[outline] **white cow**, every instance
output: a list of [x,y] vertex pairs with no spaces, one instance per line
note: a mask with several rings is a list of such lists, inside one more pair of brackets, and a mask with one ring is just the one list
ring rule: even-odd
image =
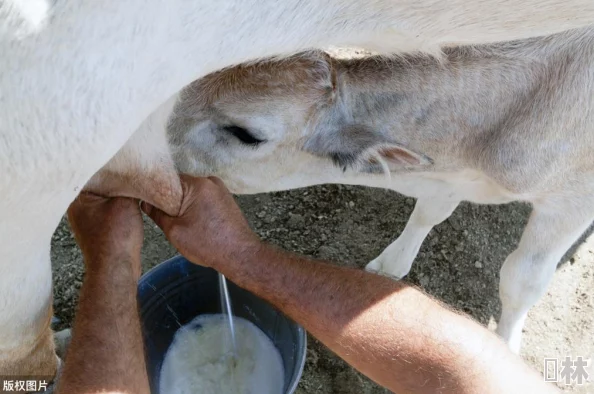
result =
[[[51,235],[69,204],[92,176],[116,154],[150,113],[190,82],[217,69],[255,58],[288,53],[307,48],[341,44],[364,46],[373,43],[373,49],[396,51],[424,50],[436,52],[439,45],[448,42],[487,42],[546,34],[594,23],[594,4],[589,0],[496,0],[410,1],[398,0],[219,0],[0,0],[0,190],[2,197],[0,208],[0,375],[54,375],[57,366],[49,325],[51,313],[51,271],[49,253]],[[171,160],[164,145],[156,146],[139,135],[137,141],[145,142],[146,154],[131,155],[111,167],[117,174],[136,173],[140,196],[153,201],[173,212],[179,197]],[[148,194],[144,182],[159,182],[156,195]]]

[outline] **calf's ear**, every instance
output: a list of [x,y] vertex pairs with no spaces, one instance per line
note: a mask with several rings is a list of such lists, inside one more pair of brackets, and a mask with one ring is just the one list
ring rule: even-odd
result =
[[326,157],[345,170],[351,168],[361,172],[381,172],[385,163],[390,171],[396,171],[408,168],[412,169],[432,165],[432,160],[426,156],[409,149],[403,145],[366,126],[350,125],[338,129],[316,132],[304,145],[305,150],[317,156]]

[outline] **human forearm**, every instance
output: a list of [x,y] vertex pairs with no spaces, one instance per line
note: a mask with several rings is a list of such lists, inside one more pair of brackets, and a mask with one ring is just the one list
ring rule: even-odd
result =
[[554,392],[554,388],[548,386],[516,356],[510,353],[501,341],[477,323],[444,307],[418,290],[404,283],[364,272],[312,261],[264,245],[254,251],[245,251],[234,257],[235,264],[226,263],[215,266],[226,274],[232,281],[266,299],[302,325],[314,336],[356,368],[377,382],[396,392],[435,393],[473,393]]
[[184,256],[196,263],[212,267],[223,273],[232,281],[272,303],[303,326],[346,361],[377,382],[397,392],[432,393],[545,393],[555,388],[548,386],[516,356],[511,353],[497,337],[473,321],[446,308],[411,286],[372,274],[314,261],[275,249],[262,243],[253,232],[230,194],[219,179],[182,177],[184,196],[179,214],[175,218],[147,204],[142,208],[163,230],[168,238]]
[[79,393],[83,394],[108,392],[132,394],[149,393],[143,350],[142,338],[136,300],[136,284],[137,274],[133,272],[133,266],[138,264],[129,261],[130,257],[122,256],[115,261],[87,263],[87,267],[92,267],[86,274],[81,291],[79,305],[75,321],[72,338],[58,390],[59,394]]

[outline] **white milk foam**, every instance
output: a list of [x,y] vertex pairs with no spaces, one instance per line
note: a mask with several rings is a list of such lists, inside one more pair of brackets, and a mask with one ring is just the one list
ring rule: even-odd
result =
[[238,317],[234,317],[237,346],[237,354],[235,360],[232,356],[229,328],[225,316],[220,314],[200,315],[177,331],[164,359],[160,374],[159,394],[282,394],[284,390],[284,368],[280,354],[269,338],[251,322]]

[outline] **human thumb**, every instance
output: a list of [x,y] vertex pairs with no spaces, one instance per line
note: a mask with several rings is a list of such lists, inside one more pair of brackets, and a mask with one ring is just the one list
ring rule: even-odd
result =
[[172,218],[164,212],[147,202],[143,201],[140,206],[141,210],[148,216],[165,232],[168,222]]

